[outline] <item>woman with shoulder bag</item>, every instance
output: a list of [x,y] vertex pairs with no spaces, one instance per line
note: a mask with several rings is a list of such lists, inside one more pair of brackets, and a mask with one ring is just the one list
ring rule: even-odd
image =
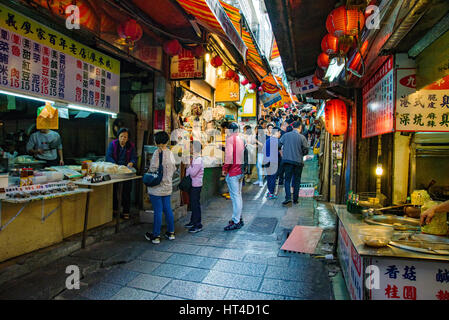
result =
[[174,155],[167,146],[169,142],[170,138],[167,133],[162,131],[155,134],[155,142],[158,148],[153,155],[150,165],[149,172],[157,172],[161,160],[163,173],[161,182],[154,186],[148,187],[148,191],[151,202],[153,206],[154,214],[153,233],[146,232],[145,238],[155,244],[159,244],[162,221],[162,212],[164,212],[168,230],[164,235],[170,240],[175,240],[174,227],[174,217],[171,205],[171,199],[173,175],[176,169]]

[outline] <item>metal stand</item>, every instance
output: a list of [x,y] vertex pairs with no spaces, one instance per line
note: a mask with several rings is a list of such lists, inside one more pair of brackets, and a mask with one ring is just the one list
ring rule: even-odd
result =
[[[89,209],[90,197],[90,192],[88,192],[87,195],[86,200],[86,204],[84,222],[84,227],[83,231],[81,248],[85,248],[87,232],[88,218]],[[92,188],[90,187],[92,186],[87,186],[88,189]]]

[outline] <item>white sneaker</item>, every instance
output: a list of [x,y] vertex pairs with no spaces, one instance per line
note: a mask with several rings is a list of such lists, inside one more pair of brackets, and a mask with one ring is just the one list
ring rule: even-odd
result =
[[261,181],[259,184],[260,187],[263,187],[264,185],[263,181],[262,183]]
[[255,185],[259,184],[259,181],[255,180],[257,181],[253,182],[253,185]]

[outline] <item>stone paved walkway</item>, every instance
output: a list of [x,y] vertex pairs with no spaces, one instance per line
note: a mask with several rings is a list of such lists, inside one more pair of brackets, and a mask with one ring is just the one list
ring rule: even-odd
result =
[[[144,239],[144,233],[152,228],[150,224],[138,224],[123,230],[118,234],[109,236],[105,240],[78,251],[26,276],[4,284],[0,290],[0,298],[41,299],[110,299],[153,300],[176,299],[234,300],[333,299],[332,287],[325,262],[306,255],[280,252],[280,248],[288,231],[298,224],[322,226],[325,230],[319,249],[324,254],[329,252],[326,242],[331,243],[335,226],[335,218],[328,208],[312,199],[300,199],[300,204],[289,208],[282,207],[283,193],[281,189],[278,200],[266,200],[266,185],[262,188],[249,184],[244,187],[244,216],[245,225],[242,229],[226,232],[222,230],[232,216],[232,202],[221,197],[212,199],[203,209],[203,231],[195,234],[188,233],[182,226],[188,221],[188,216],[176,222],[176,240],[162,239],[160,245],[154,245]],[[63,290],[66,278],[65,267],[71,264],[80,265],[82,277],[80,290]],[[316,182],[316,161],[307,162],[303,177],[304,182]]]

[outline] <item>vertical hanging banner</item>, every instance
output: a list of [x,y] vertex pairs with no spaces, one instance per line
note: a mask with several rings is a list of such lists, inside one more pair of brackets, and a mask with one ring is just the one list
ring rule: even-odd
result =
[[393,56],[391,56],[385,63],[373,76],[363,88],[363,102],[362,125],[362,137],[366,138],[392,132],[394,131],[394,83]]
[[23,15],[0,4],[0,88],[15,92],[81,106],[85,106],[102,111],[119,113],[120,62],[110,57],[77,42]]
[[192,51],[182,48],[181,52],[177,55],[171,58],[170,67],[170,80],[205,80],[205,69],[204,56],[198,59],[194,57]]
[[395,125],[397,131],[420,132],[449,132],[449,75],[429,85],[416,92],[416,69],[397,69],[396,119]]

